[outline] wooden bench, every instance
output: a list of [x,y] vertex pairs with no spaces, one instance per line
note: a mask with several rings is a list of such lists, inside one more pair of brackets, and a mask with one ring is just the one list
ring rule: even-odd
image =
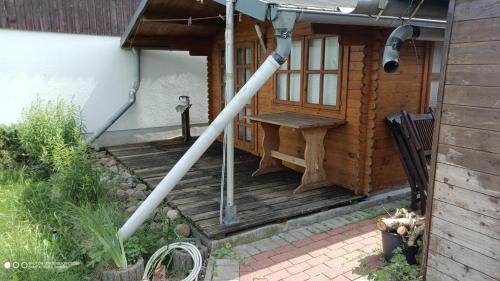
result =
[[[330,185],[327,179],[323,166],[323,162],[325,154],[324,143],[324,138],[329,128],[333,128],[345,124],[345,120],[334,119],[296,114],[297,113],[276,113],[250,116],[249,119],[260,123],[264,133],[262,145],[263,149],[263,155],[259,167],[252,175],[256,176],[286,169],[282,164],[282,160],[305,168],[301,183],[294,191],[294,193],[300,193],[305,191]],[[285,154],[279,151],[280,141],[279,130],[281,126],[299,130],[304,138],[306,144],[303,158]]]

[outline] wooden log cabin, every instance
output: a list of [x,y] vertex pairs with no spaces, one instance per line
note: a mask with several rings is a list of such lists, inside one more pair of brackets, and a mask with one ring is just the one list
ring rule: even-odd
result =
[[[258,122],[251,121],[249,116],[278,113],[289,113],[328,118],[343,121],[344,125],[328,129],[324,141],[325,154],[323,164],[327,179],[330,183],[348,188],[359,194],[368,194],[405,185],[407,181],[384,118],[403,109],[409,112],[422,113],[435,103],[442,45],[438,42],[420,41],[405,42],[401,50],[401,67],[395,74],[386,74],[380,65],[386,40],[390,32],[401,23],[395,20],[394,27],[324,24],[297,22],[293,31],[293,42],[290,58],[262,88],[235,120],[235,146],[258,156],[263,156],[263,131]],[[193,55],[207,56],[209,115],[210,122],[217,116],[224,106],[224,21],[225,7],[212,1],[184,1],[146,0],[141,2],[134,17],[122,38],[122,47],[152,48],[189,51]],[[235,91],[239,90],[275,47],[274,31],[269,21],[260,21],[238,12],[235,16],[234,42]],[[279,134],[279,153],[301,159],[304,155],[305,141],[298,130],[281,126]],[[304,168],[296,163],[283,161],[288,168],[303,172]],[[265,48],[257,36],[256,27],[262,30]]]

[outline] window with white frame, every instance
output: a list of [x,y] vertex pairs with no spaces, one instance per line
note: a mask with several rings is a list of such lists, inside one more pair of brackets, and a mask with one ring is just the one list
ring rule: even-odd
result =
[[339,79],[340,51],[339,38],[336,36],[328,36],[324,37],[304,37],[299,40],[293,40],[290,57],[286,63],[281,66],[276,75],[276,100],[280,102],[303,105],[336,107],[338,105],[339,91]]

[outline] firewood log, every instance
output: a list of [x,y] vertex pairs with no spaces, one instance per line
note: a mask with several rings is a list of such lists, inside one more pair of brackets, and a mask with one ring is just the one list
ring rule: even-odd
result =
[[416,242],[419,237],[423,234],[424,229],[424,225],[422,224],[414,228],[413,228],[409,234],[407,244],[408,246],[412,246],[416,245]]
[[[400,236],[405,236],[408,232],[408,228],[406,226],[402,225],[398,227],[396,231]],[[411,230],[411,225],[410,228]]]
[[396,229],[400,226],[410,227],[413,222],[414,224],[414,219],[404,218],[383,218],[377,222],[377,227],[379,230],[388,232],[392,231],[396,231]]

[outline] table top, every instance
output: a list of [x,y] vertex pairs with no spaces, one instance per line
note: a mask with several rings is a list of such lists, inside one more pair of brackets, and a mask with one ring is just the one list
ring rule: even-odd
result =
[[306,115],[288,112],[284,112],[282,113],[278,113],[264,114],[256,115],[248,117],[250,120],[260,122],[293,128],[298,129],[316,128],[325,127],[336,127],[344,124],[347,122],[344,120]]

